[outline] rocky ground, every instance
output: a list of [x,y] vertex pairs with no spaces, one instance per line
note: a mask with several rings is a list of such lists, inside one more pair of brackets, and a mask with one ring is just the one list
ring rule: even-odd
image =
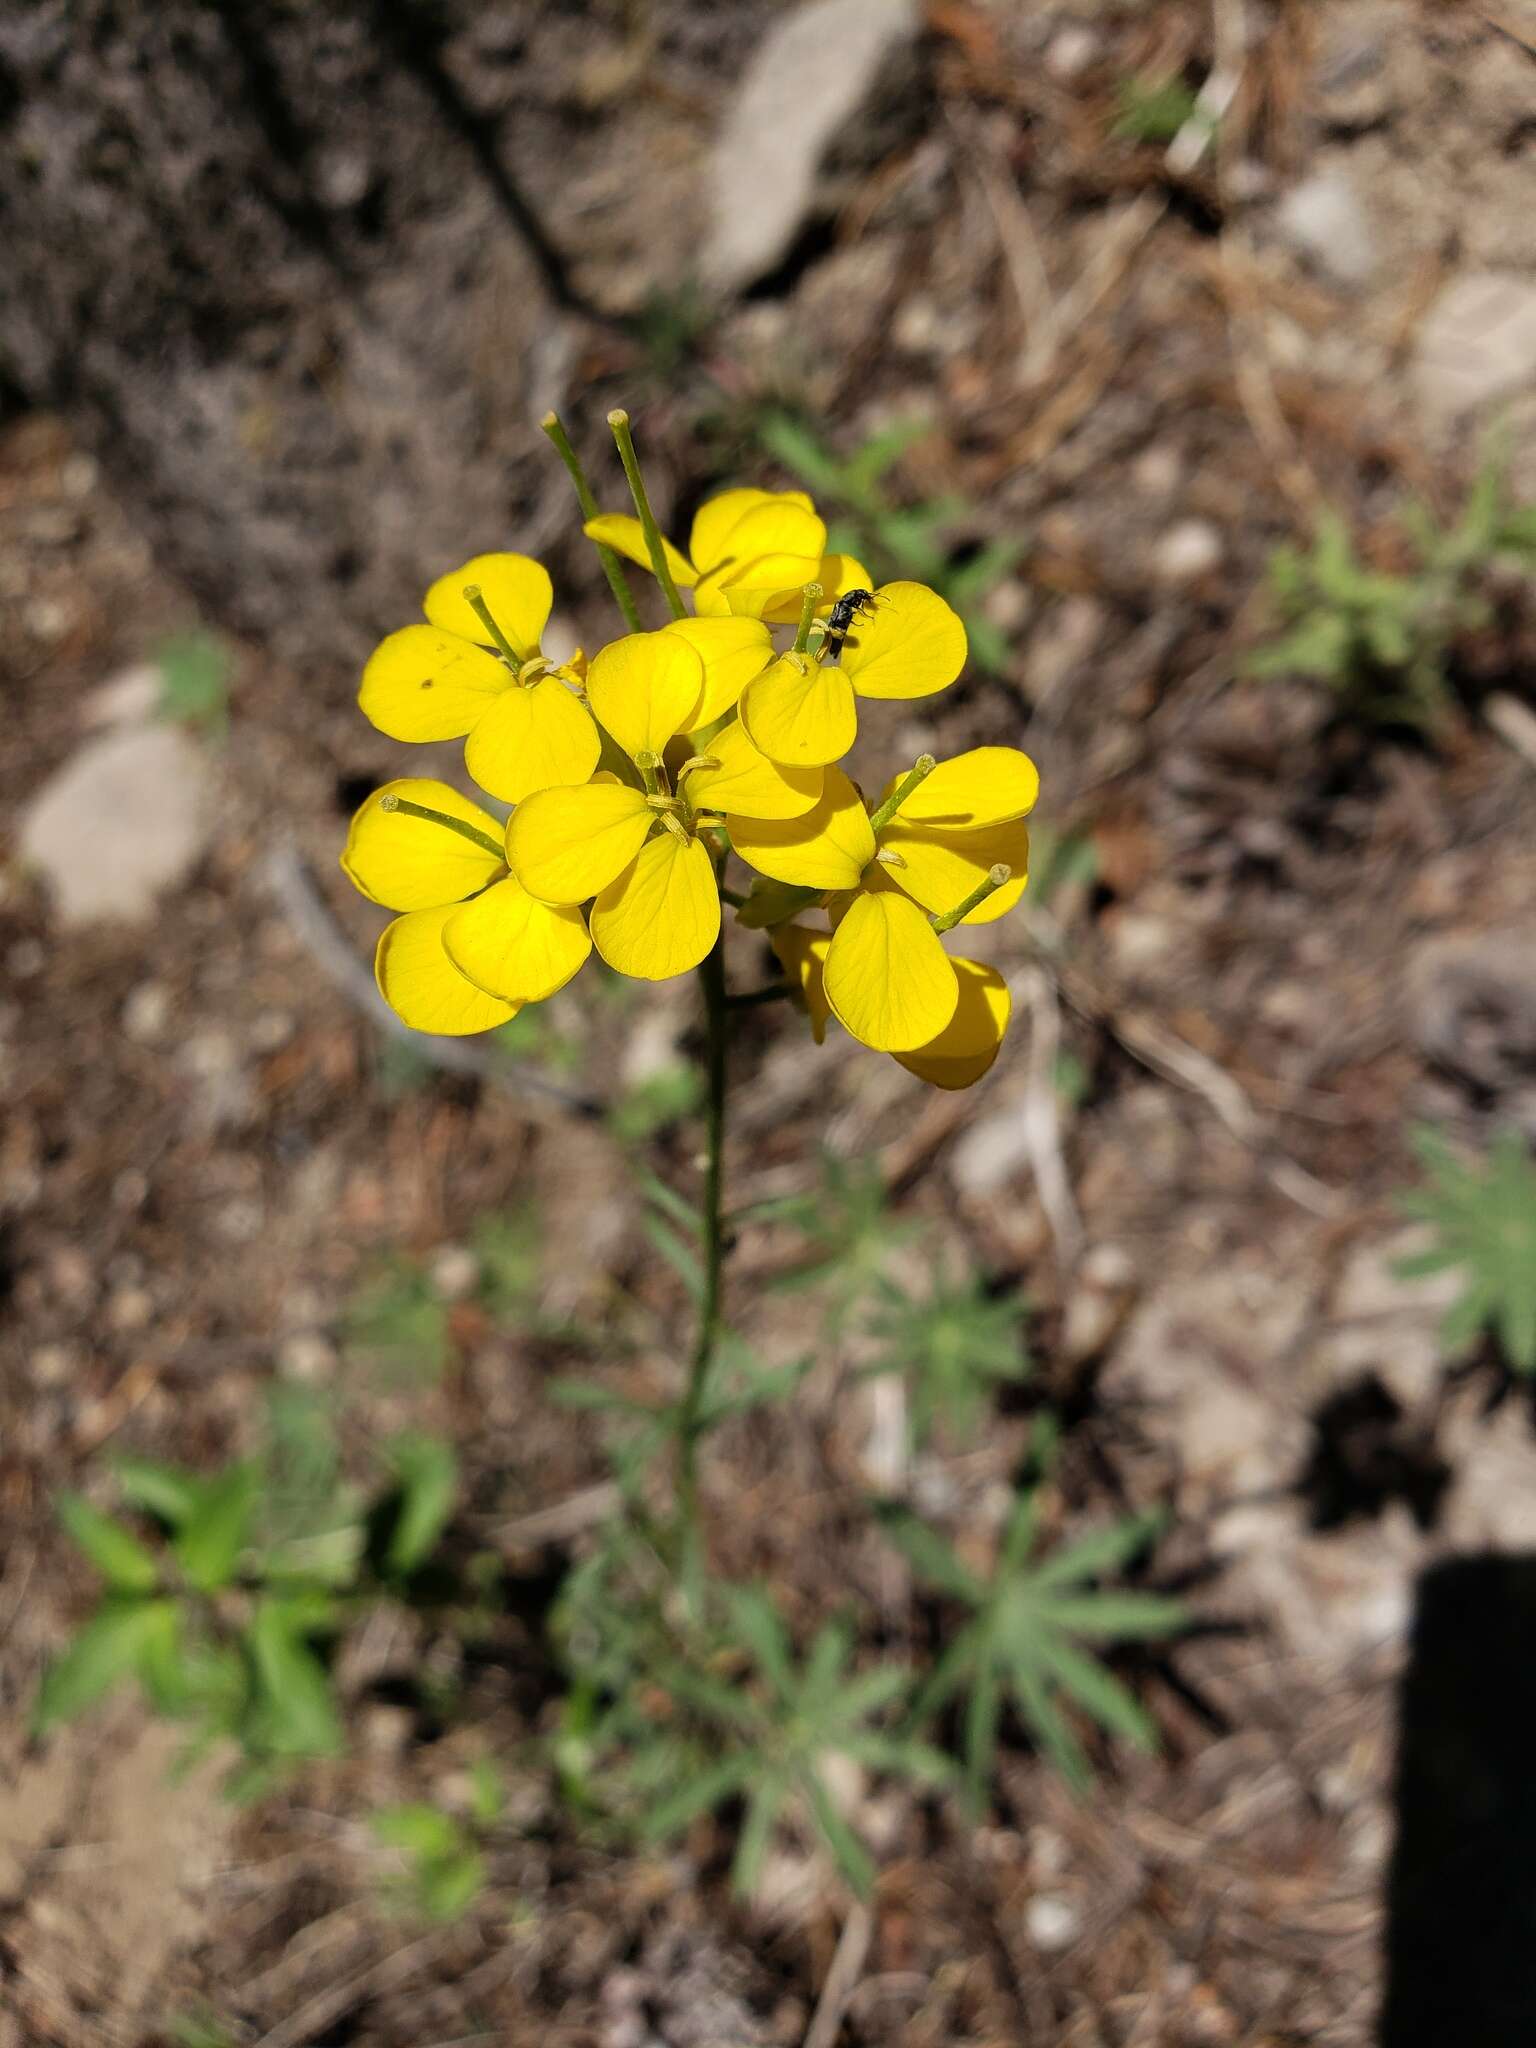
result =
[[[377,922],[334,868],[348,810],[400,757],[354,713],[350,674],[231,642],[228,731],[159,716],[165,639],[202,621],[58,418],[11,416],[0,440],[6,819],[0,902],[0,1265],[9,1299],[0,1412],[0,2048],[149,2048],[198,2011],[260,2048],[536,2040],[550,2048],[1003,2048],[1365,2048],[1404,1948],[1402,1888],[1389,1886],[1400,1692],[1420,1588],[1450,1560],[1536,1551],[1533,1420],[1492,1354],[1448,1362],[1437,1337],[1445,1286],[1396,1278],[1415,1121],[1471,1142],[1536,1125],[1536,864],[1528,591],[1515,579],[1453,655],[1457,712],[1438,739],[1338,725],[1316,686],[1244,673],[1266,631],[1265,561],[1336,505],[1379,568],[1403,565],[1396,510],[1410,493],[1454,512],[1497,424],[1518,493],[1536,499],[1536,9],[1373,0],[1149,6],[826,1],[767,30],[698,108],[714,46],[686,10],[611,10],[579,54],[552,35],[531,57],[591,106],[592,145],[576,176],[534,186],[584,293],[615,317],[662,304],[645,344],[570,320],[552,394],[587,442],[621,401],[681,510],[721,479],[783,480],[753,430],[765,401],[791,401],[845,451],[898,417],[929,421],[897,473],[909,498],[955,495],[954,545],[1018,540],[1019,563],[985,601],[1007,663],[887,723],[871,776],[927,747],[1023,743],[1041,765],[1045,834],[1092,845],[1094,864],[988,934],[1020,1018],[995,1071],[958,1099],[760,1012],[745,1027],[731,1174],[740,1202],[808,1185],[817,1147],[880,1163],[899,1219],[1030,1294],[1035,1381],[1071,1423],[1049,1513],[1065,1529],[1135,1506],[1170,1509],[1154,1581],[1187,1590],[1199,1626],[1134,1674],[1164,1738],[1156,1760],[1109,1757],[1092,1798],[1075,1802],[1011,1730],[988,1822],[872,1791],[858,1814],[883,1862],[867,1918],[812,1858],[788,1850],[762,1907],[732,1905],[711,1829],[666,1855],[592,1845],[556,1803],[532,1747],[552,1708],[515,1626],[466,1732],[433,1729],[399,1700],[419,1639],[375,1631],[344,1675],[354,1752],[252,1809],[231,1809],[210,1769],[167,1781],[173,1741],[128,1701],[38,1747],[24,1733],[37,1672],[90,1602],[47,1503],[119,1447],[208,1462],[247,1442],[274,1376],[335,1393],[353,1446],[405,1419],[453,1434],[465,1465],[464,1527],[530,1587],[582,1548],[599,1447],[541,1396],[554,1359],[538,1319],[611,1314],[615,1292],[677,1314],[641,1238],[620,1142],[558,1095],[637,1087],[686,1054],[694,991],[681,983],[625,1010],[594,989],[551,1005],[566,1061],[422,1060],[382,1029],[364,964]],[[768,1576],[806,1625],[854,1593],[911,1636],[914,1593],[844,1538],[885,1439],[845,1348],[828,1346],[790,1416],[729,1438],[710,1490],[721,1560]],[[466,1758],[487,1744],[511,1760],[512,1809],[486,1897],[447,1929],[391,1917],[367,1813],[383,1801],[461,1792]],[[435,1384],[383,1382],[358,1359],[348,1306],[392,1253],[419,1259],[446,1308],[446,1369]],[[980,1444],[897,1474],[984,1550],[1027,1431],[1027,1402],[1002,1408]],[[536,1212],[545,1249],[527,1329],[479,1305],[477,1226],[512,1205]],[[737,1247],[732,1314],[787,1352],[812,1328],[803,1299],[769,1289],[783,1246],[765,1226]],[[556,467],[531,518],[575,636],[603,634],[603,587],[569,532]],[[1179,76],[1220,119],[1151,138],[1116,135],[1125,81]],[[688,1172],[685,1124],[651,1141],[659,1167]]]

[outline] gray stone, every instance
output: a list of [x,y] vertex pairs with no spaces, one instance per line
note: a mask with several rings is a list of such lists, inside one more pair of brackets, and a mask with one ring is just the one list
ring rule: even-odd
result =
[[17,844],[21,862],[41,875],[53,896],[58,921],[77,926],[100,919],[140,920],[149,917],[160,894],[186,880],[207,845],[214,821],[210,771],[200,750],[185,734],[168,725],[109,731],[88,741],[47,781],[24,813]]
[[1421,409],[1437,423],[1447,424],[1484,405],[1511,394],[1536,381],[1536,282],[1506,272],[1473,272],[1454,279],[1438,296],[1420,326],[1411,369]]
[[919,23],[915,0],[814,0],[774,22],[751,57],[730,102],[711,158],[712,218],[701,265],[710,285],[730,290],[762,274],[784,253],[814,200],[818,170],[826,150],[865,99],[888,53],[914,36]]
[[1161,582],[1180,585],[1196,581],[1218,568],[1222,563],[1224,551],[1221,535],[1211,522],[1196,517],[1176,522],[1159,537],[1153,552],[1153,571]]
[[1022,1100],[1011,1102],[973,1122],[956,1143],[949,1165],[951,1180],[962,1194],[975,1196],[992,1193],[1004,1187],[1030,1164],[1030,1143]]
[[1341,165],[1322,169],[1292,188],[1279,203],[1275,219],[1280,235],[1307,261],[1335,283],[1354,288],[1368,283],[1376,268],[1376,239],[1353,178]]

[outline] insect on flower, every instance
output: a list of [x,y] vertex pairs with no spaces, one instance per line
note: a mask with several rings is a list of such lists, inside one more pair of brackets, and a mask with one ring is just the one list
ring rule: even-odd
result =
[[840,654],[853,625],[859,617],[871,614],[876,610],[878,600],[872,590],[855,588],[838,598],[831,609],[820,651],[828,659],[835,660]]

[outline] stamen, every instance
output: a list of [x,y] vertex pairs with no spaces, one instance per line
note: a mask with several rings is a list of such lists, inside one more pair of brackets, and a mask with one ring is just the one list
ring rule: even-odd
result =
[[962,902],[950,911],[931,915],[930,922],[935,931],[941,933],[949,931],[1011,879],[1011,867],[1004,863],[998,863],[990,869],[986,878],[964,898]]
[[502,861],[505,857],[505,850],[503,846],[470,823],[401,797],[394,793],[387,793],[379,798],[379,808],[386,813],[398,813],[442,826],[458,834]]
[[556,672],[556,664],[541,655],[524,662],[519,672],[518,680],[525,688]]
[[472,584],[463,587],[463,595],[474,611],[504,659],[512,669],[514,675],[519,675],[522,665],[522,660],[492,616],[483,598],[480,586]]
[[894,849],[880,849],[875,855],[876,861],[890,868],[904,869],[908,864],[904,856]]
[[692,756],[682,764],[678,771],[677,778],[679,786],[687,775],[696,769],[715,770],[721,766],[720,758],[707,754]]
[[937,765],[935,757],[930,754],[923,754],[912,769],[870,817],[871,830],[877,835]]
[[683,845],[689,844],[691,836],[679,817],[672,811],[661,813],[661,822]]

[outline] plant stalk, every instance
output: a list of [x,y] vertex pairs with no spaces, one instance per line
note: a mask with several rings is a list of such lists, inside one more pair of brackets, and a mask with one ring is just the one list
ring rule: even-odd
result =
[[724,928],[698,970],[704,999],[706,1030],[705,1179],[702,1220],[703,1284],[696,1341],[679,1416],[679,1515],[684,1589],[691,1607],[697,1608],[702,1579],[703,1557],[699,1512],[698,1451],[703,1429],[704,1400],[721,1326],[722,1275],[724,1252],[723,1209],[723,1154],[726,1113],[728,1011],[724,967]]
[[[571,477],[584,520],[590,520],[599,516],[600,510],[576,452],[558,415],[550,411],[540,425],[559,453]],[[619,557],[615,551],[602,542],[594,542],[612,594],[630,631],[638,633],[643,629],[637,606]]]
[[687,616],[669,565],[662,536],[651,507],[634,445],[629,414],[621,408],[609,412],[608,419],[628,482],[637,517],[645,538],[653,569],[674,619],[681,619]]

